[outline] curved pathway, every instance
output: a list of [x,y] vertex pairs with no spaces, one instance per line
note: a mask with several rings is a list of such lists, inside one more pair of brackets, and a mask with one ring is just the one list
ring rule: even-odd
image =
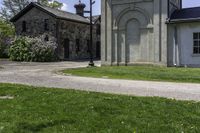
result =
[[[66,62],[44,63],[25,63],[11,62],[6,60],[2,61],[1,59],[0,64],[4,69],[0,69],[0,83],[16,83],[36,86],[45,87],[61,88],[65,89],[70,88],[80,90],[99,92],[118,94],[134,95],[141,96],[156,96],[169,98],[173,98],[181,100],[193,100],[200,101],[200,84],[180,83],[161,82],[143,81],[120,80],[110,79],[106,79],[90,78],[70,76],[65,76],[60,74],[56,74],[56,70],[57,71],[68,68],[85,67],[87,66],[88,62]],[[100,64],[100,62],[96,62],[96,64]]]

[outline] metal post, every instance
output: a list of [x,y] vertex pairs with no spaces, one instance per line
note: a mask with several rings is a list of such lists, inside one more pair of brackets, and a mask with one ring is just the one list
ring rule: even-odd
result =
[[92,15],[92,10],[93,0],[90,0],[90,59],[89,66],[94,66],[93,57],[93,28]]

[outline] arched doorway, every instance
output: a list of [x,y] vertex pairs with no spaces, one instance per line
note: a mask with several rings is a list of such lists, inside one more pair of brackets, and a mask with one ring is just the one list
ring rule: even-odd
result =
[[[115,32],[117,33],[113,36],[115,42],[113,43],[116,47],[116,51],[114,51],[116,60],[118,64],[133,64],[139,62],[148,61],[147,57],[146,56],[148,53],[148,43],[149,45],[148,38],[148,25],[152,22],[148,14],[143,10],[136,7],[133,9],[129,8],[122,11],[116,19],[115,28],[116,28]],[[146,51],[145,55],[142,54]]]

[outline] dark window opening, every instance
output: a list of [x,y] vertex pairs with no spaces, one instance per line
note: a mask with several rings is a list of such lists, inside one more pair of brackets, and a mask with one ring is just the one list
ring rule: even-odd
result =
[[200,54],[200,32],[198,33],[193,33],[193,54]]
[[64,39],[64,58],[67,59],[69,58],[70,53],[69,40],[70,39]]
[[80,50],[80,40],[78,39],[76,39],[76,52],[79,52]]
[[45,41],[49,41],[49,38],[47,34],[45,37]]
[[99,35],[101,34],[101,26],[98,24],[97,23],[96,30],[96,34]]
[[26,32],[27,28],[26,30],[26,21],[23,21],[22,24],[22,32]]
[[44,29],[45,31],[49,31],[49,23],[48,19],[45,19],[44,22]]
[[101,45],[100,41],[97,41],[96,44],[96,58],[100,58],[101,56]]

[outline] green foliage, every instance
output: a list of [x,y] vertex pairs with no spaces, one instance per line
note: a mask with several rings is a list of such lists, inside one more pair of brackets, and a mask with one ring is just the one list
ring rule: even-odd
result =
[[8,55],[8,49],[11,43],[11,41],[14,36],[14,26],[11,24],[0,19],[0,58],[5,57],[9,56]]
[[63,5],[63,3],[61,3],[55,0],[55,1],[44,0],[40,0],[40,3],[43,5],[49,6],[49,7],[57,9],[61,9]]
[[0,11],[0,15],[6,20],[9,21],[10,17],[11,18],[24,8],[29,4],[30,0],[3,0],[2,2],[2,6]]
[[14,26],[12,24],[1,19],[0,20],[0,35],[1,39],[3,37],[13,37],[14,33],[15,29],[14,31]]
[[22,37],[20,37],[16,38],[9,50],[9,55],[11,60],[16,61],[28,61],[43,62],[54,61],[56,60],[55,55],[55,49],[57,48],[57,44],[56,44],[54,39],[50,39],[49,41],[44,41],[44,35],[38,38]]
[[67,132],[72,133],[116,133],[169,133],[196,133],[200,131],[200,103],[191,101],[179,101],[154,97],[141,97],[125,96],[106,94],[85,92],[79,91],[56,89],[41,88],[28,86],[5,84],[0,84],[0,96],[9,96],[14,97],[14,99],[6,100],[0,100],[0,132],[5,133],[33,133],[37,132],[42,133],[65,133]]
[[9,55],[11,60],[16,61],[29,61],[31,56],[31,53],[29,52],[31,48],[31,42],[29,41],[28,40],[26,37],[20,37],[16,39],[12,45],[9,50]]
[[200,83],[200,69],[198,68],[171,68],[155,66],[108,66],[104,67],[84,68],[72,69],[68,69],[63,72],[66,73],[74,75],[92,77],[96,77],[100,78],[104,77],[116,79],[122,79],[137,80],[141,80],[160,81],[181,82],[189,82]]

